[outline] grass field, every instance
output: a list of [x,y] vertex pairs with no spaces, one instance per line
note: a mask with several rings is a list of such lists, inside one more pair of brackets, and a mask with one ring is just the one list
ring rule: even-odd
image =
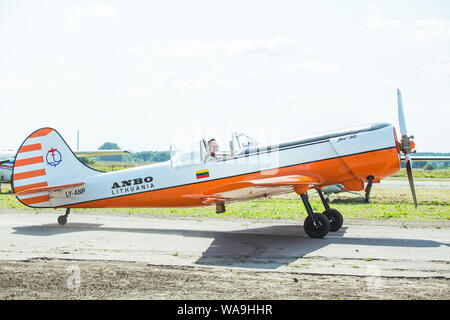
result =
[[[340,211],[346,219],[380,219],[423,220],[450,220],[450,189],[417,188],[417,194],[419,205],[417,209],[414,208],[409,188],[401,188],[383,187],[375,185],[372,190],[371,197],[371,203],[367,204],[356,195],[348,193],[341,193],[337,195],[332,195],[330,206]],[[74,212],[100,212],[104,213],[113,212],[124,212],[130,214],[156,214],[195,217],[242,217],[254,219],[294,219],[303,218],[307,215],[302,202],[297,194],[293,193],[284,195],[227,204],[225,213],[215,214],[215,206],[195,208],[187,208],[141,209],[137,208],[123,209],[74,209]],[[1,194],[0,199],[0,209],[4,208],[15,209],[19,212],[26,211],[40,212],[40,210],[29,208],[23,205],[11,194]],[[321,202],[315,191],[309,191],[313,211],[321,212],[324,210]],[[5,185],[2,190],[7,190]]]
[[[448,169],[441,169],[429,170],[429,171],[421,169],[413,169],[413,174],[415,178],[450,178],[450,168],[446,168]],[[393,176],[394,177],[407,177],[406,169],[402,168],[398,173]]]

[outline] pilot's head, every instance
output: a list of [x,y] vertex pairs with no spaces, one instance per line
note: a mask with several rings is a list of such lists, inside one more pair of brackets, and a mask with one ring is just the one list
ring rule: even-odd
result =
[[216,153],[218,151],[219,147],[215,139],[212,139],[208,141],[209,151],[211,153]]

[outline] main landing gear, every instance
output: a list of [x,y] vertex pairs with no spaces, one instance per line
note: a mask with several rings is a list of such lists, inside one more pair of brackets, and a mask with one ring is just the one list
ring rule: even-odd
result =
[[343,217],[339,211],[330,208],[321,190],[320,189],[316,189],[326,210],[321,213],[314,213],[310,204],[308,197],[306,193],[300,195],[303,202],[305,206],[308,216],[304,222],[304,229],[307,235],[313,238],[322,238],[330,231],[334,232],[339,230],[342,226],[343,222]]
[[373,176],[369,176],[367,177],[368,183],[365,189],[365,196],[364,200],[366,203],[370,203],[370,194],[374,178]]
[[58,217],[58,221],[59,225],[65,225],[67,221],[68,216],[70,213],[70,208],[67,208],[66,210],[66,214],[64,215],[62,215]]
[[330,208],[329,204],[328,203],[324,197],[322,192],[320,189],[316,189],[320,197],[322,202],[325,209],[326,210],[321,213],[328,217],[330,221],[330,231],[335,232],[339,230],[342,226],[343,222],[343,217],[341,213],[335,209]]

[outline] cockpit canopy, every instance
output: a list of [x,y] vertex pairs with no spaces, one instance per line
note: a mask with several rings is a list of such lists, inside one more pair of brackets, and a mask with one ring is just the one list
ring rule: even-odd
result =
[[257,142],[245,134],[243,133],[236,134],[238,133],[233,133],[232,136],[232,142],[235,153],[235,155],[242,153],[242,151],[248,148],[252,147],[256,147],[259,143]]
[[[172,145],[170,146],[171,162],[172,167],[181,167],[203,163],[208,153],[207,139],[203,138],[197,143],[193,143],[189,146],[178,146]],[[219,149],[216,157],[218,161],[231,158],[243,153],[247,149],[251,147],[255,147],[259,144],[244,133],[237,133],[233,132],[229,145],[229,150]]]

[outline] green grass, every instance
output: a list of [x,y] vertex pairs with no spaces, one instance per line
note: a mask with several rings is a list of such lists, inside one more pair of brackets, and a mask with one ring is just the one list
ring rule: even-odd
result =
[[[421,169],[413,169],[413,172],[414,178],[450,178],[450,168],[446,168],[448,169],[441,169],[429,170],[429,171]],[[393,177],[407,177],[406,169],[402,168],[397,174],[393,175]]]
[[[345,219],[406,220],[450,220],[450,189],[436,188],[424,188],[420,187],[416,189],[419,207],[415,209],[412,200],[411,194],[408,187],[397,188],[393,187],[384,187],[374,184],[371,195],[371,203],[365,203],[356,195],[348,193],[342,193],[330,196],[331,202],[330,206],[340,211]],[[205,207],[191,208],[158,208],[140,209],[136,208],[122,209],[74,209],[75,212],[100,213],[125,213],[131,215],[140,215],[144,214],[193,217],[239,217],[253,219],[294,219],[305,218],[307,214],[298,195],[292,193],[284,195],[226,204],[226,213],[216,214],[214,205]],[[1,193],[0,198],[0,209],[16,209],[20,212],[25,211],[36,213],[45,211],[54,213],[54,209],[35,209],[24,206],[11,194]],[[323,206],[316,192],[309,191],[310,199],[314,211],[323,212]],[[5,183],[2,187],[2,192],[7,192],[10,188]]]
[[21,209],[31,209],[21,204],[13,195],[9,194],[5,194],[2,193],[1,197],[0,195],[0,208],[4,208]]
[[[342,194],[335,198],[330,205],[341,212],[345,219],[406,220],[450,220],[449,190],[445,190],[445,194],[436,199],[427,198],[420,201],[418,209],[414,208],[412,201],[408,199],[409,194],[403,194],[404,190],[398,194],[399,201],[391,200],[396,197],[391,192],[390,197],[382,199],[375,194],[371,203],[367,204],[349,194]],[[294,219],[305,218],[307,214],[302,203],[294,193],[288,195],[264,199],[257,199],[227,204],[226,212],[219,214],[215,214],[215,206],[192,208],[163,208],[139,209],[135,208],[123,209],[74,209],[75,212],[83,212],[126,213],[133,215],[148,214],[193,217],[238,217],[252,219]],[[10,208],[38,213],[40,210],[26,207],[17,201],[14,195],[0,195],[0,208]],[[320,212],[324,210],[321,201],[311,192],[311,204],[314,211]]]

